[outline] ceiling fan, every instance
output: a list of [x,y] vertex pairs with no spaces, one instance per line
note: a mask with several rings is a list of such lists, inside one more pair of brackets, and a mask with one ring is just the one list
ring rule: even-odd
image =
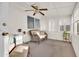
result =
[[45,14],[42,12],[40,11],[47,11],[49,9],[45,8],[38,8],[38,6],[36,5],[32,5],[30,6],[34,9],[32,10],[24,10],[27,11],[34,11],[33,16],[37,13],[39,13],[44,16]]

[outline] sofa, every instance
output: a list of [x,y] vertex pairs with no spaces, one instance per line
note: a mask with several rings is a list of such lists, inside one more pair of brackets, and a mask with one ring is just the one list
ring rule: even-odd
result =
[[31,37],[31,41],[35,42],[39,42],[43,40],[47,40],[47,36],[48,36],[46,32],[38,30],[30,30],[29,33]]

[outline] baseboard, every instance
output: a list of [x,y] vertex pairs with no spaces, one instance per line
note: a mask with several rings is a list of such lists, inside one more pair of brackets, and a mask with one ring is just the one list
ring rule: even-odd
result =
[[23,42],[23,44],[28,44],[30,41],[26,42]]
[[66,41],[62,40],[52,39],[48,38],[48,39],[58,41],[62,42],[66,42],[71,43],[71,41]]

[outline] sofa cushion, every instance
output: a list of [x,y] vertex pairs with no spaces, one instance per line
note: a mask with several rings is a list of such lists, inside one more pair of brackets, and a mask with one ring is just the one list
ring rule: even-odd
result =
[[42,40],[47,38],[47,36],[46,32],[38,30],[31,30],[28,32],[30,32],[32,40],[33,42],[33,40],[36,41]]

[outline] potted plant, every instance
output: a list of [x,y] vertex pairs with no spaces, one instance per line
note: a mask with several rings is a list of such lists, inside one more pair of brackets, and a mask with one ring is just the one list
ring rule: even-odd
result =
[[68,35],[67,31],[64,31],[63,33],[63,37],[66,41],[68,39]]

